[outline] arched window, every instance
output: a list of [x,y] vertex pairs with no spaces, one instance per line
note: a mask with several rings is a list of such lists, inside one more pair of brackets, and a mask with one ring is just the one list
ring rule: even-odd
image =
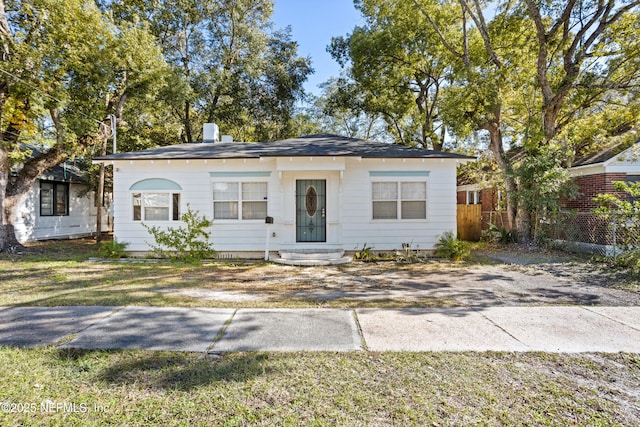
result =
[[139,181],[133,184],[130,188],[132,195],[133,217],[134,221],[159,221],[180,220],[180,192],[182,188],[180,185],[173,181],[161,178],[151,178]]

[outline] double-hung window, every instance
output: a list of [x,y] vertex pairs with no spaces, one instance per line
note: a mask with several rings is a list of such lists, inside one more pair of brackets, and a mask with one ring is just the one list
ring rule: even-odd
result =
[[159,221],[180,220],[180,193],[152,192],[137,192],[132,194],[133,202],[133,219],[136,221],[144,220],[145,221]]
[[69,184],[67,183],[51,182],[41,181],[40,186],[40,216],[65,216],[69,215]]
[[426,181],[409,182],[383,181],[385,182],[372,182],[372,216],[374,220],[395,219],[407,220],[420,219],[426,219],[426,205],[427,201],[426,192]]
[[267,215],[267,182],[213,182],[213,200],[214,220],[263,220]]
[[481,203],[480,191],[467,191],[466,194],[466,204],[470,205],[479,204]]
[[400,214],[402,219],[426,219],[426,182],[400,182],[401,193]]
[[373,219],[398,219],[398,182],[373,182],[373,193],[372,197],[373,203]]

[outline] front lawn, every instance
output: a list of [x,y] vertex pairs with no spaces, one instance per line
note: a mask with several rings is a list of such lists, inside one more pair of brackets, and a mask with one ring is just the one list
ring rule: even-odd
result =
[[[37,425],[507,425],[640,425],[640,357],[631,354],[445,353],[234,353],[215,355],[172,352],[62,350],[52,346],[32,349],[0,348],[0,426]],[[493,262],[451,263],[432,262],[408,265],[392,263],[355,263],[344,267],[304,268],[257,263],[211,263],[200,265],[169,263],[99,263],[86,261],[97,254],[95,244],[88,240],[34,243],[42,252],[17,255],[0,254],[0,305],[48,306],[65,305],[134,305],[223,307],[437,307],[482,304],[577,304],[583,302],[637,304],[638,293],[617,289],[619,280],[585,261],[548,260],[538,265],[506,265]],[[541,290],[545,285],[552,291],[548,297]]]
[[637,355],[621,354],[567,355],[532,353],[237,353],[203,357],[198,354],[133,351],[116,352],[64,350],[48,347],[37,349],[0,349],[0,376],[3,380],[1,396],[0,426],[32,425],[353,425],[632,425],[640,425],[640,360]]
[[249,308],[311,308],[318,307],[359,308],[448,307],[502,305],[594,304],[605,305],[640,305],[637,280],[625,279],[623,274],[583,259],[556,254],[508,252],[510,259],[523,260],[523,265],[502,264],[480,254],[475,261],[456,263],[434,260],[413,264],[405,264],[389,261],[372,263],[358,262],[342,266],[320,267],[300,267],[277,265],[259,261],[245,262],[216,261],[199,265],[169,262],[89,262],[88,258],[97,256],[96,244],[89,240],[43,242],[32,245],[41,252],[21,255],[0,254],[0,305],[56,306],[77,305],[119,306],[123,305]]

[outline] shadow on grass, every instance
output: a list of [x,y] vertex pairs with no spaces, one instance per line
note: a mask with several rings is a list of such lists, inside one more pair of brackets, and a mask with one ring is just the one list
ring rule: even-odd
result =
[[213,358],[203,358],[196,354],[189,353],[167,352],[85,350],[74,349],[58,349],[57,354],[58,359],[69,362],[77,362],[86,357],[92,357],[93,353],[110,354],[113,361],[109,366],[97,369],[94,380],[115,385],[131,385],[150,390],[174,390],[187,391],[219,382],[233,382],[242,383],[257,377],[271,374],[273,369],[268,362],[270,355],[263,353],[239,353],[227,354]]
[[82,261],[98,255],[98,246],[93,238],[82,238],[80,239],[67,239],[38,241],[25,244],[25,252],[18,254],[0,254],[0,260],[7,260],[37,263],[47,261]]

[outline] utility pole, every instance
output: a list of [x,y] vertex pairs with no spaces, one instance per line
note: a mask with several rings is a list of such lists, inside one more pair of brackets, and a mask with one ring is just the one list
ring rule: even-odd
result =
[[[101,231],[102,227],[102,217],[103,213],[104,191],[105,165],[103,161],[100,165],[97,193],[97,208],[96,231],[96,243],[99,244],[102,240],[102,235]],[[114,114],[110,115],[111,128],[111,132],[113,140],[113,153],[117,152],[116,151],[117,138],[116,133],[116,118]],[[105,156],[107,153],[107,143],[108,137],[102,139],[101,156]]]

